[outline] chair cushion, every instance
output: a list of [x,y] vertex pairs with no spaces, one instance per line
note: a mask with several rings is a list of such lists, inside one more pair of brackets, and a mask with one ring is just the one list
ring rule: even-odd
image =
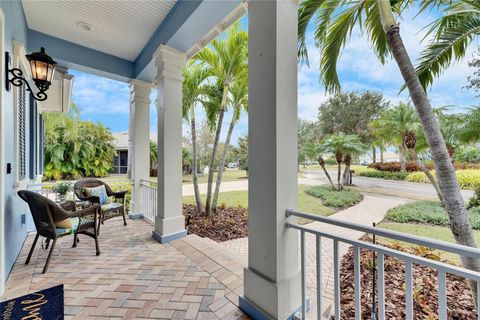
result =
[[91,188],[85,188],[85,193],[89,196],[95,196],[99,197],[100,203],[100,205],[103,205],[107,203],[108,198],[105,186],[103,185],[100,186]]
[[70,218],[66,220],[70,220],[71,225],[73,225],[69,228],[66,228],[56,227],[56,232],[57,236],[59,236],[67,234],[72,234],[77,230],[79,223],[79,218],[75,217],[76,218]]
[[71,219],[65,219],[65,220],[55,223],[55,226],[58,228],[68,229],[72,228],[72,224]]
[[112,202],[110,203],[108,203],[101,206],[102,211],[107,211],[123,207],[123,205],[122,203]]

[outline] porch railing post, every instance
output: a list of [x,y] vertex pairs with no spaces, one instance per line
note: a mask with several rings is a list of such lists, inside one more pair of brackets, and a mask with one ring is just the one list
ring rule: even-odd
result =
[[298,234],[285,227],[287,209],[296,207],[297,203],[297,9],[298,2],[294,0],[279,0],[273,1],[253,0],[248,2],[249,54],[249,244],[248,268],[244,271],[244,294],[240,302],[240,307],[255,319],[288,319],[301,308],[301,289],[298,242]]
[[157,215],[155,219],[155,229],[152,236],[160,242],[165,243],[177,239],[186,235],[185,220],[182,214],[182,71],[186,58],[184,53],[164,45],[161,45],[154,55],[157,72],[157,99],[158,129],[158,164]]
[[142,217],[143,211],[141,181],[145,179],[149,179],[150,171],[149,173],[150,163],[149,153],[150,135],[150,95],[152,87],[151,83],[138,80],[132,80],[129,85],[130,93],[130,107],[129,148],[129,156],[131,160],[131,179],[133,180],[132,191],[132,200],[130,218]]

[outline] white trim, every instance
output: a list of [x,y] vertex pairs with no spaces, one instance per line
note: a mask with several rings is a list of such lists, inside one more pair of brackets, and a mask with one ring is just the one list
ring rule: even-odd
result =
[[4,59],[5,45],[4,41],[5,17],[2,9],[0,7],[0,73],[3,77],[0,77],[0,295],[4,294],[5,286],[5,234],[4,219],[5,221],[4,213],[5,203],[4,199],[5,185],[5,173],[4,171],[6,167],[5,162],[5,149],[4,114],[5,116],[4,107],[4,78],[3,76],[5,72],[4,67]]
[[[18,93],[19,87],[12,86],[13,90],[14,121],[15,139],[15,151],[14,160],[15,170],[15,182],[14,184],[15,190],[26,189],[29,178],[29,125],[29,104],[30,94],[26,91],[25,104],[25,176],[20,179],[19,172],[19,139],[18,106]],[[24,77],[29,83],[31,79],[30,68],[28,61],[25,56],[26,52],[24,45],[20,42],[13,40],[12,68],[20,68],[23,72]]]

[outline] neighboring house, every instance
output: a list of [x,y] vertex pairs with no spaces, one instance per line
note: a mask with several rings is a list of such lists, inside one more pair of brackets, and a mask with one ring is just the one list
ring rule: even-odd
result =
[[[113,166],[111,173],[114,174],[127,174],[128,168],[128,154],[129,138],[128,131],[124,131],[122,132],[113,132],[115,150],[117,154],[114,159]],[[157,134],[154,132],[150,132],[150,140],[156,142],[157,140]]]

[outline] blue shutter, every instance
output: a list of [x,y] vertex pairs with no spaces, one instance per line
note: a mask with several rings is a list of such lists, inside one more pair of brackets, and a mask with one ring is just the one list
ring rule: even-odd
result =
[[18,149],[18,173],[19,179],[25,178],[26,174],[26,88],[23,83],[18,89]]
[[39,136],[40,134],[38,155],[39,153],[38,162],[39,162],[38,169],[38,174],[43,174],[44,170],[44,121],[43,116],[41,113],[39,116]]
[[38,172],[38,132],[37,109],[37,104],[35,100],[30,96],[30,153],[29,151],[30,159],[29,164],[30,178],[34,180]]

